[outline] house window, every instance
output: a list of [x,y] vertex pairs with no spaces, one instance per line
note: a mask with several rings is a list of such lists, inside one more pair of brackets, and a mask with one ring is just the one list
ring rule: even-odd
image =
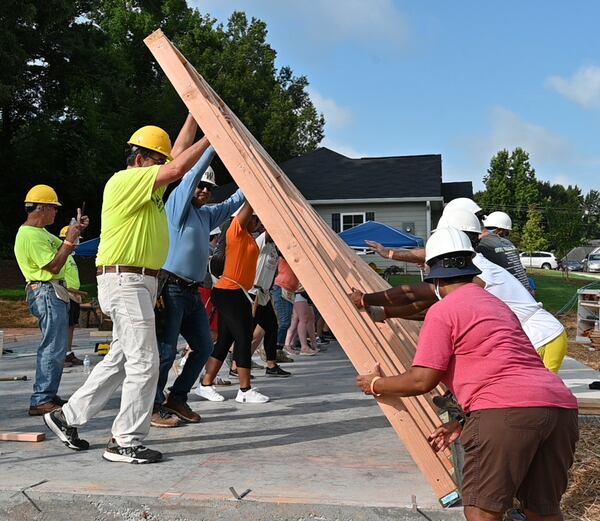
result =
[[341,232],[352,228],[358,225],[362,224],[366,221],[366,217],[365,213],[353,213],[351,214],[341,214],[341,221],[342,225],[341,228]]

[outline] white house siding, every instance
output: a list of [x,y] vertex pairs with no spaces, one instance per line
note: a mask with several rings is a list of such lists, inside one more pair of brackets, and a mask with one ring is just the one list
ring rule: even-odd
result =
[[[372,202],[368,203],[334,204],[317,204],[312,206],[330,227],[332,226],[332,214],[361,213],[373,212],[375,221],[403,230],[402,225],[410,222],[414,223],[415,228],[412,234],[427,240],[427,209],[425,200],[420,202],[382,203]],[[378,255],[360,256],[367,262],[375,262],[379,268],[385,268],[393,264],[413,273],[419,270],[412,265],[384,259]]]

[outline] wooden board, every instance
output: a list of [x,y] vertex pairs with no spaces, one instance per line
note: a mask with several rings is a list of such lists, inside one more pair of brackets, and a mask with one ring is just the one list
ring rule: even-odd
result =
[[30,442],[39,442],[45,440],[45,433],[35,432],[16,432],[0,431],[0,441],[7,441]]
[[[160,29],[147,37],[145,42],[234,179],[240,187],[286,259],[332,330],[358,372],[367,373],[378,361],[385,375],[399,374],[409,368],[415,351],[418,329],[413,323],[397,319],[384,324],[375,324],[364,311],[357,311],[346,295],[355,287],[367,292],[378,291],[391,287],[356,255],[318,215],[268,154],[201,76],[178,51]],[[377,399],[380,406],[443,504],[447,504],[446,497],[455,495],[456,487],[450,452],[435,453],[428,444],[427,437],[441,422],[431,402],[431,397],[397,398],[387,396]]]
[[579,414],[581,415],[600,416],[600,399],[596,398],[578,398]]

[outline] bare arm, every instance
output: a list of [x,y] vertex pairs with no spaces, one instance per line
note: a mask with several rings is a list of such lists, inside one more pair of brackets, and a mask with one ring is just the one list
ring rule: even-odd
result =
[[253,214],[253,209],[247,201],[242,207],[240,211],[237,216],[237,218],[242,228],[247,228],[248,224],[249,224]]
[[[81,209],[77,209],[77,224],[69,227],[65,239],[52,261],[42,268],[43,269],[50,272],[55,275],[59,273],[65,264],[69,256],[75,247],[75,244],[81,233],[89,224],[89,217],[81,215]],[[72,242],[72,245],[67,244]]]
[[204,137],[182,152],[175,158],[170,163],[160,166],[153,190],[157,190],[159,187],[167,185],[182,178],[196,163],[209,146],[208,138]]
[[412,305],[421,301],[430,305],[437,300],[432,285],[426,282],[422,282],[409,285],[405,284],[394,287],[382,292],[367,294],[363,295],[363,301],[364,305],[372,305],[393,306],[391,307]]
[[405,306],[389,306],[384,307],[386,318],[402,318],[408,320],[422,321],[425,315],[425,311],[434,303],[427,300],[420,300]]
[[172,149],[171,156],[175,158],[192,145],[197,131],[197,123],[191,114],[188,115],[179,133]]
[[400,375],[387,377],[383,376],[378,364],[374,368],[368,375],[361,375],[357,376],[357,385],[366,394],[386,395],[391,394],[405,397],[421,395],[431,391],[439,384],[444,373],[442,371],[420,366],[414,366],[404,373]]
[[425,252],[424,248],[420,248],[408,250],[394,250],[386,248],[379,243],[367,240],[366,243],[370,248],[381,256],[388,259],[419,264],[423,264],[425,261]]

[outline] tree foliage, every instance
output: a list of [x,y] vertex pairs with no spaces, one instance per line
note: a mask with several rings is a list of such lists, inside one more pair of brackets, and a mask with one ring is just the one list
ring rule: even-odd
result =
[[174,138],[188,111],[142,41],[147,35],[160,26],[239,117],[277,162],[314,150],[323,138],[324,119],[315,109],[306,91],[308,78],[295,75],[289,67],[277,69],[275,65],[276,52],[267,42],[266,23],[239,12],[233,13],[226,25],[219,24],[209,15],[188,7],[186,0],[21,0],[6,0],[0,4],[0,56],[3,66],[0,70],[0,165],[5,173],[0,199],[3,215],[0,224],[1,253],[10,254],[16,229],[24,219],[22,204],[25,193],[33,184],[44,183],[56,188],[64,208],[55,225],[57,229],[68,222],[77,207],[84,199],[93,219],[90,233],[97,233],[103,186],[112,173],[124,167],[126,141],[136,128],[149,124],[161,126]]
[[524,226],[521,239],[521,243],[523,250],[530,253],[534,251],[547,249],[549,243],[546,237],[542,221],[542,213],[533,205],[531,205],[528,211],[527,221]]
[[510,239],[524,251],[541,238],[545,239],[540,242],[556,253],[557,257],[561,258],[572,248],[580,245],[591,239],[600,239],[600,192],[592,189],[585,197],[578,186],[565,186],[537,180],[535,170],[531,165],[529,155],[524,149],[516,148],[511,154],[506,150],[500,150],[491,160],[489,169],[484,177],[485,191],[476,194],[475,198],[487,213],[498,210],[504,211],[510,215],[513,221],[513,231]]

